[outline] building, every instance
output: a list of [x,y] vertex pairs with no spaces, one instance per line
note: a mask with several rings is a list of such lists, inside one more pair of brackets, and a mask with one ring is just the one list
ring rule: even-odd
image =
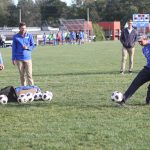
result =
[[121,32],[120,21],[116,21],[112,22],[99,22],[98,25],[101,26],[105,33],[106,40],[107,39],[115,40],[119,40],[119,39]]

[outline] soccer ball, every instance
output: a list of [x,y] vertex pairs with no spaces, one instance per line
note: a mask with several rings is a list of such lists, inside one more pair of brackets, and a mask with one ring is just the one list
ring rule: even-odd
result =
[[5,95],[0,95],[0,104],[7,104],[8,100],[8,97]]
[[26,94],[20,94],[17,99],[18,102],[21,103],[26,103],[28,100]]
[[45,101],[51,101],[53,97],[53,96],[52,92],[48,91],[44,92],[42,95],[42,99]]
[[115,91],[114,91],[111,96],[111,100],[117,102],[121,102],[123,98],[123,94],[121,92]]
[[34,100],[38,100],[42,99],[42,93],[40,92],[36,93],[34,95]]
[[26,93],[27,99],[28,102],[32,102],[34,99],[34,97],[32,93],[30,92],[28,93]]

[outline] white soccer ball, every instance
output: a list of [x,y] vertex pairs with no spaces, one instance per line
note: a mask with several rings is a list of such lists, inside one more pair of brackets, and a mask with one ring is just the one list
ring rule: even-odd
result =
[[40,92],[38,92],[34,94],[34,100],[38,100],[42,99],[42,93]]
[[5,95],[0,95],[0,104],[7,104],[8,100],[8,97]]
[[48,91],[47,91],[43,93],[42,96],[42,100],[47,101],[51,101],[53,97],[53,96],[52,92]]
[[114,91],[111,96],[111,100],[117,102],[121,102],[123,99],[123,94],[121,92],[115,91]]
[[27,103],[28,100],[26,94],[20,94],[17,99],[18,102],[21,103]]
[[34,100],[34,96],[33,93],[29,92],[30,93],[26,93],[27,99],[28,102],[32,102]]

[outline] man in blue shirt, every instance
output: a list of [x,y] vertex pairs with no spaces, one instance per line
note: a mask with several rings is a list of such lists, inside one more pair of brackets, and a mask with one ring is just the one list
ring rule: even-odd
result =
[[33,79],[32,76],[32,65],[31,52],[35,45],[34,43],[33,36],[31,34],[27,33],[27,28],[25,23],[23,22],[22,21],[19,25],[19,33],[15,34],[13,38],[12,53],[12,61],[13,65],[17,65],[20,75],[21,84],[22,86],[26,86],[26,79],[28,83],[28,85],[34,85]]
[[[146,35],[143,35],[138,41],[141,46],[143,46],[142,50],[145,57],[147,61],[146,67],[145,65],[144,67],[138,74],[132,82],[128,89],[126,91],[123,95],[123,100],[121,102],[117,102],[117,103],[122,104],[126,102],[136,91],[137,89],[145,83],[149,81],[150,81],[150,44],[148,40]],[[150,104],[150,84],[149,84],[147,92],[146,100],[146,104]]]

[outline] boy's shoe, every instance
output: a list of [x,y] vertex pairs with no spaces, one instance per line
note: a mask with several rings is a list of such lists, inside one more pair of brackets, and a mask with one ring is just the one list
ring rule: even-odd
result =
[[132,71],[129,71],[129,74],[132,74]]
[[124,72],[122,71],[119,72],[121,73],[119,74],[124,75]]
[[146,101],[146,105],[150,105],[150,101]]
[[121,106],[125,104],[125,101],[123,100],[121,101],[115,102],[120,105],[121,105]]

